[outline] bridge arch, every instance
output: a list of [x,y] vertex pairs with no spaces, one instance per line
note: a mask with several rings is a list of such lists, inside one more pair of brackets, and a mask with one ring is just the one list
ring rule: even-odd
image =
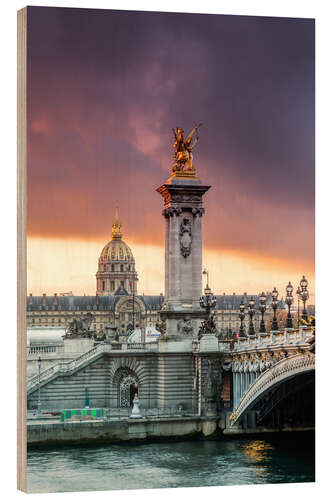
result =
[[234,409],[232,417],[232,425],[240,421],[240,420],[248,411],[252,409],[259,400],[264,397],[267,392],[284,382],[299,375],[307,373],[315,370],[315,355],[307,353],[305,354],[298,354],[282,360],[275,364],[272,368],[268,369],[260,375],[250,387],[241,400],[238,406]]

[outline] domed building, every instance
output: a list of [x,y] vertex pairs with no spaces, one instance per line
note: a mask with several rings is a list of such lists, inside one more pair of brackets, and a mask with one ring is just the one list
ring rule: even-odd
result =
[[122,239],[121,225],[119,221],[118,207],[116,207],[116,212],[115,221],[112,226],[112,239],[104,247],[98,261],[98,270],[96,274],[97,285],[96,290],[96,295],[125,295],[130,294],[132,295],[137,293],[137,274],[135,268],[135,260],[130,248]]
[[[71,292],[63,294],[56,293],[52,296],[43,295],[33,297],[31,293],[27,298],[27,326],[34,329],[61,328],[66,328],[75,317],[79,317],[84,313],[89,312],[93,314],[92,330],[96,331],[99,335],[106,333],[107,327],[111,324],[115,325],[122,336],[127,336],[133,329],[140,328],[143,332],[146,327],[154,327],[160,320],[160,313],[164,300],[163,294],[157,295],[137,295],[137,275],[134,256],[129,246],[123,241],[121,226],[119,219],[118,208],[116,208],[115,220],[112,226],[112,238],[104,247],[98,260],[96,295],[92,296],[83,295],[74,297]],[[245,305],[249,299],[247,295],[224,295],[217,296],[216,315],[217,326],[219,331],[225,335],[239,330],[239,305],[243,299]],[[259,314],[254,317],[255,329],[259,330]],[[268,307],[264,317],[267,322],[270,315]],[[259,303],[259,296],[255,296],[257,310]],[[268,306],[270,301],[270,294],[268,294]],[[279,304],[279,309],[284,306]]]

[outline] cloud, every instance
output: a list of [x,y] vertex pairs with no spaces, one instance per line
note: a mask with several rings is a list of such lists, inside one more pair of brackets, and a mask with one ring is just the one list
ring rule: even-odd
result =
[[162,201],[154,190],[166,180],[172,160],[172,126],[182,126],[187,131],[198,121],[204,122],[194,160],[203,182],[212,186],[205,199],[204,237],[209,248],[229,250],[236,254],[249,253],[272,258],[277,255],[296,263],[300,258],[310,262],[314,255],[314,26],[313,20],[156,13],[29,7],[28,14],[28,234],[34,236],[103,240],[109,238],[115,202],[119,203],[125,233],[136,243],[163,244]]

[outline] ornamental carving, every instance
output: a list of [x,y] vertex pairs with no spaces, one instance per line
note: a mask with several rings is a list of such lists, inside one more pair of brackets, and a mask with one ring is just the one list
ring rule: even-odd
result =
[[201,202],[201,196],[188,194],[176,194],[172,196],[172,202],[179,203],[197,203]]
[[179,235],[180,244],[180,248],[182,256],[185,258],[189,256],[191,252],[192,238],[192,232],[190,219],[186,218],[184,218],[181,223]]
[[282,359],[285,359],[285,352],[280,352],[273,355],[269,353],[261,354],[257,353],[249,356],[247,355],[239,357],[233,358],[232,365],[232,371],[240,373],[256,373],[263,372],[272,367],[279,361]]
[[89,330],[94,317],[92,313],[87,313],[79,317],[74,317],[67,327],[63,338],[89,338],[93,336],[93,332]]
[[192,213],[194,217],[202,217],[205,212],[205,210],[202,206],[201,208],[192,208]]
[[179,321],[178,320],[177,329],[179,334],[183,336],[193,336],[194,332],[194,326],[193,321],[189,316],[185,316],[185,318]]
[[181,214],[182,210],[181,208],[177,207],[171,207],[164,209],[162,212],[165,218],[173,217],[174,216],[178,217]]
[[155,325],[155,329],[160,332],[162,338],[166,333],[166,320],[165,318],[161,318],[160,322],[157,322]]

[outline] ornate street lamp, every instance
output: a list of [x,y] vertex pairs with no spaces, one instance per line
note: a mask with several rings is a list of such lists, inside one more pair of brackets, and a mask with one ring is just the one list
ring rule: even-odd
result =
[[253,321],[253,317],[255,314],[254,305],[256,304],[252,296],[248,303],[248,313],[250,317],[249,324],[249,336],[255,335],[255,333]]
[[265,323],[264,320],[264,316],[266,309],[266,300],[267,298],[265,293],[263,292],[262,292],[259,297],[259,304],[260,302],[259,308],[261,315],[260,329],[259,332],[262,333],[266,333]]
[[211,291],[211,290],[207,284],[204,290],[204,295],[199,299],[199,303],[201,308],[205,309],[206,313],[206,320],[202,322],[199,330],[199,334],[200,338],[203,334],[210,334],[208,333],[216,334],[216,329],[215,318],[214,314],[211,314],[211,310],[215,308],[216,304],[216,298]]
[[209,288],[208,283],[204,290],[204,295],[199,299],[200,307],[206,310],[206,313],[208,317],[211,313],[211,309],[215,308],[216,304],[216,298],[211,291],[210,286]]
[[297,322],[299,328],[300,322],[300,299],[301,289],[302,288],[298,287],[296,292],[297,296],[297,301],[298,305],[297,310]]
[[309,293],[307,289],[308,283],[308,282],[305,277],[306,276],[303,276],[301,281],[300,282],[301,291],[300,293],[300,297],[303,303],[302,319],[306,321],[308,321],[308,319],[306,307],[306,301],[307,301],[309,297]]
[[42,416],[41,407],[40,387],[40,378],[41,366],[42,360],[41,362],[41,357],[39,356],[37,361],[38,369],[38,394],[37,413],[37,417],[39,418]]
[[239,307],[239,318],[241,322],[240,329],[239,328],[240,337],[245,337],[245,331],[243,321],[244,323],[245,313],[245,306],[242,299],[242,301]]
[[286,328],[293,328],[292,317],[290,311],[291,306],[293,302],[293,298],[292,294],[293,290],[293,285],[292,287],[291,282],[289,282],[286,288],[286,296],[285,301],[288,307],[288,311],[286,323]]
[[276,312],[278,304],[277,298],[279,294],[275,286],[271,294],[272,298],[272,302],[271,304],[274,312],[273,316],[272,325],[272,330],[274,331],[278,331],[279,329],[276,314]]

